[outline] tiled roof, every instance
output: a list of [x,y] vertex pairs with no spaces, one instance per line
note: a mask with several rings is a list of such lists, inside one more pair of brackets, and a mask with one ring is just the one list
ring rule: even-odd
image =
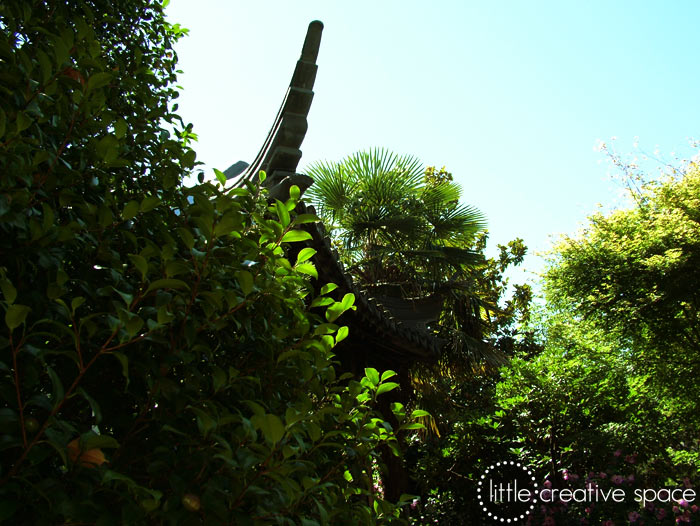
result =
[[[307,129],[307,118],[313,97],[313,87],[317,70],[316,61],[320,45],[323,24],[319,21],[312,21],[309,26],[301,54],[288,89],[269,133],[255,160],[242,172],[240,161],[224,172],[239,185],[254,179],[262,169],[268,174],[264,183],[273,198],[286,199],[291,185],[295,184],[303,191],[314,182],[310,177],[295,172],[302,153],[300,148]],[[356,342],[362,340],[384,354],[387,359],[409,362],[417,360],[433,360],[439,356],[444,340],[438,338],[427,330],[407,325],[395,317],[374,298],[355,284],[350,274],[346,272],[321,222],[304,225],[313,237],[308,243],[317,251],[314,260],[319,275],[318,286],[330,282],[337,284],[339,294],[354,293],[356,310],[343,314],[343,322],[351,326],[351,338]],[[313,208],[302,203],[297,206],[297,213],[314,213]]]

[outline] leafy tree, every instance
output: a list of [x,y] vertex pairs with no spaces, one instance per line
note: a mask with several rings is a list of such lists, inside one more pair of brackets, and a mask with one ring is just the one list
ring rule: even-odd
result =
[[635,205],[631,208],[618,210],[606,215],[599,213],[591,217],[589,225],[577,237],[565,237],[556,248],[554,260],[546,275],[547,296],[558,309],[572,313],[573,318],[588,320],[605,334],[607,340],[626,350],[634,364],[636,373],[643,376],[667,399],[677,399],[676,409],[697,425],[697,404],[700,394],[695,378],[700,372],[700,203],[700,168],[692,163],[681,175],[645,184],[639,191],[634,191]]
[[378,295],[389,284],[401,284],[403,296],[424,296],[437,293],[442,295],[440,315],[429,327],[435,335],[449,340],[438,363],[413,365],[410,372],[414,392],[412,402],[428,409],[431,414],[420,417],[428,430],[419,437],[409,438],[405,456],[421,501],[410,514],[415,523],[439,522],[457,525],[476,518],[480,512],[472,498],[476,488],[470,483],[481,458],[493,458],[499,440],[484,440],[496,432],[485,423],[493,410],[496,367],[520,345],[533,349],[532,336],[521,332],[518,326],[527,320],[531,293],[528,286],[517,286],[511,299],[506,299],[507,281],[503,276],[508,266],[521,263],[527,249],[520,238],[500,248],[498,257],[488,259],[483,255],[487,240],[483,218],[471,207],[459,203],[461,190],[446,169],[424,168],[412,157],[400,157],[383,150],[356,153],[337,163],[316,163],[306,171],[316,180],[307,193],[335,237],[341,256],[360,283]]
[[[606,341],[601,331],[564,316],[546,315],[530,322],[537,327],[537,339],[543,348],[536,354],[526,352],[515,357],[501,369],[499,377],[475,374],[471,381],[453,382],[449,392],[453,404],[440,417],[441,422],[449,422],[441,435],[414,441],[405,458],[414,465],[412,472],[422,496],[420,506],[411,517],[417,525],[436,521],[454,524],[471,524],[483,519],[482,511],[474,498],[479,478],[488,466],[503,461],[518,461],[534,468],[540,484],[546,479],[555,487],[585,487],[586,482],[593,481],[603,487],[610,484],[610,478],[624,476],[625,482],[640,488],[660,488],[668,485],[682,487],[686,478],[696,481],[695,445],[688,432],[692,427],[686,419],[644,382],[644,376],[636,375],[625,351]],[[564,508],[555,505],[543,513],[537,511],[532,523],[541,524],[546,516],[557,516],[556,524],[578,523],[582,517],[593,520],[583,506]],[[642,511],[634,501],[625,504],[596,510],[594,514],[600,521]],[[686,456],[680,456],[678,444],[682,444]]]
[[[373,410],[378,394],[392,390],[391,373],[368,369],[359,382],[336,375],[332,349],[349,331],[334,322],[354,304],[351,294],[339,299],[331,283],[321,288],[322,299],[310,298],[313,249],[301,249],[294,261],[287,260],[288,246],[311,238],[302,225],[318,218],[294,212],[300,189],[292,187],[288,201],[270,204],[261,187],[223,188],[224,181],[185,189],[181,182],[195,165],[191,130],[174,113],[176,58],[172,45],[185,31],[164,21],[162,5],[144,0],[53,2],[13,0],[0,5],[0,171],[0,285],[5,328],[0,338],[0,519],[13,524],[367,524],[394,521],[399,511],[373,488],[379,444],[397,450],[394,429]],[[397,403],[393,408],[398,425],[414,426],[413,416]]]
[[[497,383],[482,378],[477,386],[464,381],[443,387],[455,400],[450,414],[433,413],[451,424],[441,437],[434,437],[407,450],[407,458],[415,459],[414,474],[423,496],[418,523],[436,520],[457,523],[476,522],[480,513],[472,500],[461,497],[475,494],[474,481],[488,463],[515,458],[537,467],[539,475],[559,487],[591,482],[603,485],[612,477],[640,487],[680,486],[696,479],[698,463],[696,362],[697,358],[696,288],[692,281],[697,269],[699,170],[692,164],[682,175],[646,185],[634,195],[634,208],[593,216],[589,227],[577,237],[566,237],[558,247],[556,257],[545,278],[549,302],[547,314],[531,321],[525,335],[536,346],[516,344],[516,356],[502,371]],[[628,518],[628,514],[651,514],[646,520],[655,523],[663,513],[642,511],[634,501],[616,509],[552,508],[535,518],[535,522],[556,516],[556,523]],[[669,507],[667,517],[675,518]]]
[[505,311],[498,306],[505,288],[501,278],[507,266],[520,263],[526,250],[520,239],[504,247],[498,260],[487,260],[483,254],[486,242],[485,219],[475,208],[460,203],[461,190],[446,169],[424,168],[414,157],[397,155],[385,150],[376,149],[354,154],[339,162],[314,164],[306,170],[315,182],[307,193],[338,244],[341,255],[349,270],[363,286],[380,296],[399,296],[405,298],[438,298],[441,310],[426,326],[450,342],[441,364],[442,368],[469,368],[485,359],[498,364],[503,357],[494,353],[494,346],[485,345],[484,339],[490,337],[495,343],[501,330],[530,299],[529,287],[521,287]]
[[[498,408],[489,419],[498,424],[503,454],[508,454],[536,468],[541,478],[546,478],[551,487],[586,488],[589,483],[604,488],[625,486],[627,495],[632,495],[635,488],[687,487],[697,481],[696,448],[692,423],[675,411],[673,402],[648,385],[644,374],[638,373],[627,351],[596,327],[563,314],[550,315],[542,321],[544,351],[528,360],[517,358],[503,371],[496,389],[495,403]],[[557,504],[535,514],[535,522],[542,522],[546,516],[556,517],[556,523],[573,523],[584,519],[599,522],[609,519],[624,521],[635,514],[649,515],[644,522],[656,524],[655,507],[645,508],[629,497],[625,503],[605,506],[584,504],[568,506]],[[685,455],[678,455],[675,450],[680,443]],[[672,519],[673,515],[670,504],[664,512]]]

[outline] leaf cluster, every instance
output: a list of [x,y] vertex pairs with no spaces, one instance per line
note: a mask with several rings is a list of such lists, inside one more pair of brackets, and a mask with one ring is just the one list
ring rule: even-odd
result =
[[[304,225],[318,218],[295,212],[300,190],[293,186],[287,201],[271,201],[261,187],[226,188],[223,182],[187,188],[181,182],[198,163],[189,143],[197,136],[176,116],[176,56],[172,46],[187,31],[166,22],[161,4],[138,0],[69,2],[9,1],[0,6],[0,187],[0,284],[4,325],[0,340],[0,519],[16,524],[369,524],[398,520],[399,508],[378,495],[371,484],[379,444],[395,449],[394,429],[374,408],[377,397],[394,388],[389,372],[368,371],[359,381],[337,374],[332,349],[349,331],[335,321],[355,303],[352,295],[335,298],[335,285],[327,284],[314,299],[310,277],[317,277],[312,248],[289,249],[311,238]],[[395,413],[407,430],[417,423],[396,405]]]

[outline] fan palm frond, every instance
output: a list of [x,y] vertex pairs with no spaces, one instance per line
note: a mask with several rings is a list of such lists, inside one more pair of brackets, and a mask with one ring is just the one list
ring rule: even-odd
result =
[[314,179],[314,183],[306,193],[322,218],[335,220],[343,215],[355,193],[357,185],[357,180],[354,174],[348,171],[339,163],[327,162],[318,162],[308,168],[307,174]]

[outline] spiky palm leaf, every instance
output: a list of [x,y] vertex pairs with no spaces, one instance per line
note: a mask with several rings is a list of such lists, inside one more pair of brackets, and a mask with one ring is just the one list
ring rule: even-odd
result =
[[351,252],[360,250],[368,257],[374,257],[377,250],[384,253],[411,250],[438,250],[442,246],[463,247],[471,242],[476,234],[485,228],[484,216],[476,208],[459,204],[460,187],[453,182],[425,185],[423,166],[414,156],[400,156],[383,149],[374,149],[367,152],[358,152],[337,163],[319,162],[310,166],[306,171],[315,181],[307,193],[322,218],[334,227],[336,237],[341,239],[346,250]]
[[471,249],[478,234],[485,229],[485,218],[475,207],[459,203],[461,191],[460,186],[451,181],[427,184],[422,164],[413,156],[400,156],[383,149],[375,149],[365,152],[358,152],[338,162],[319,162],[309,166],[306,172],[315,181],[306,194],[343,248],[342,255],[352,273],[368,286],[393,283],[414,295],[447,294],[446,308],[451,311],[444,319],[446,326],[440,329],[452,344],[446,360],[468,358],[471,363],[487,358],[488,352],[483,345],[477,345],[481,335],[480,320],[481,305],[477,293],[471,289],[469,273],[479,268],[484,261],[481,253]]

